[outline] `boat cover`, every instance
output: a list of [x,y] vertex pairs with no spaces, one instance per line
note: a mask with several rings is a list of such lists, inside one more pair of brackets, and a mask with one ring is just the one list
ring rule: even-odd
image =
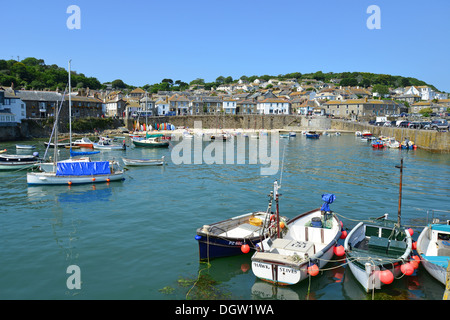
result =
[[56,173],[57,176],[65,176],[70,175],[79,176],[101,174],[110,174],[109,161],[94,161],[92,162],[61,162],[57,164],[57,168]]
[[324,203],[321,208],[322,211],[330,211],[329,204],[331,204],[335,199],[336,198],[334,194],[323,194],[322,197],[322,201],[323,199]]
[[70,150],[70,156],[74,156],[89,155],[100,153],[100,151],[84,151],[86,152],[78,151],[74,151]]

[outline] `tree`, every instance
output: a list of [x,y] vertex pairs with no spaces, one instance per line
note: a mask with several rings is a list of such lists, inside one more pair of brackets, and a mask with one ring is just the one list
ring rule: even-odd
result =
[[341,80],[340,83],[341,86],[356,86],[358,85],[358,81],[354,78],[345,78]]
[[120,79],[117,79],[111,82],[112,88],[123,89],[124,89],[128,86]]
[[233,82],[233,78],[230,76],[229,76],[225,78],[224,83],[227,84],[232,83]]
[[420,110],[419,109],[419,113],[423,115],[421,116],[427,117],[431,116],[429,115],[434,111],[430,108],[424,108]]
[[225,77],[221,76],[220,75],[217,79],[216,77],[216,83],[221,84],[223,84],[225,80]]
[[377,84],[373,86],[372,92],[376,92],[377,93],[382,97],[385,95],[389,94],[389,88],[385,85],[379,84]]

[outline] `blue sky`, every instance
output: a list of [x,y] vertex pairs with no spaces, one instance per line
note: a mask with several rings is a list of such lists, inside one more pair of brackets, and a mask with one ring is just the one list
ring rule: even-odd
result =
[[[438,90],[450,92],[449,32],[450,28],[450,0],[415,1],[411,0],[380,1],[376,0],[324,0],[320,1],[288,0],[269,1],[265,0],[189,0],[142,1],[94,0],[9,1],[0,0],[2,32],[0,50],[0,59],[33,57],[44,59],[46,64],[56,64],[67,69],[67,61],[72,58],[72,69],[87,76],[93,76],[103,82],[121,79],[128,84],[139,86],[156,83],[165,78],[189,82],[197,78],[213,81],[219,76],[238,78],[243,75],[275,75],[296,72],[306,73],[319,71],[328,72],[361,71],[414,77],[436,86]],[[378,5],[381,12],[381,29],[369,30],[365,24],[370,15],[365,11],[373,4]],[[66,22],[71,15],[65,12],[70,5],[78,5],[81,11],[81,29],[68,30]]]

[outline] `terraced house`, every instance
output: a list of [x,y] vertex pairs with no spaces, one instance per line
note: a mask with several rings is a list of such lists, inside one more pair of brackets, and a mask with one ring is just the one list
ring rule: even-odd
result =
[[333,115],[338,117],[347,118],[351,118],[357,116],[386,116],[395,114],[399,114],[401,112],[400,108],[404,106],[392,100],[370,100],[366,98],[364,99],[338,100],[334,100],[325,102],[322,106],[326,114]]

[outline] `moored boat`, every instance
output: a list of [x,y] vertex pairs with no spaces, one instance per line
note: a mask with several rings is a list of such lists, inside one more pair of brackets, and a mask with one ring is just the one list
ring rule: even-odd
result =
[[161,137],[149,137],[145,139],[137,139],[133,138],[132,141],[135,146],[139,147],[158,148],[165,148],[169,147],[169,141],[167,140],[162,140]]
[[37,166],[39,161],[40,161],[38,152],[34,152],[33,155],[0,154],[0,170],[16,170],[30,168]]
[[[195,238],[198,242],[199,248],[199,256],[201,261],[202,260],[230,256],[246,253],[253,249],[254,250],[257,243],[263,240],[276,230],[275,226],[276,220],[271,210],[273,197],[273,192],[271,192],[268,207],[266,211],[260,211],[252,212],[221,221],[210,224],[197,229],[197,234]],[[279,218],[286,223],[287,219],[283,217]],[[277,188],[277,182],[274,182],[274,188]]]
[[29,150],[35,149],[35,146],[31,145],[21,145],[17,144],[16,147],[16,149],[20,149]]
[[412,241],[410,233],[401,225],[401,201],[402,179],[403,159],[401,159],[400,172],[400,185],[398,217],[397,221],[387,220],[387,214],[378,218],[372,218],[360,222],[353,228],[345,239],[344,246],[349,267],[355,277],[367,293],[372,290],[379,289],[383,286],[391,283],[403,272],[402,269],[408,263],[412,248]]
[[313,139],[319,139],[320,135],[320,133],[318,133],[315,131],[307,131],[306,134],[306,138]]
[[446,285],[447,272],[450,262],[450,219],[442,223],[435,220],[434,222],[427,225],[422,231],[417,241],[417,251],[423,266],[433,277],[443,284]]
[[[341,225],[339,220],[335,214],[329,210],[329,207],[324,205],[322,208],[315,209],[301,214],[289,220],[287,224],[287,230],[284,235],[280,232],[278,236],[267,239],[263,241],[259,244],[260,248],[252,257],[252,270],[255,275],[262,280],[279,285],[293,285],[298,283],[305,279],[310,275],[316,275],[320,269],[324,267],[334,255],[334,249],[341,235]],[[328,204],[332,202],[335,198],[333,194],[325,194],[322,196],[329,200]]]
[[74,146],[77,146],[81,148],[93,148],[93,142],[87,137],[83,137],[83,138],[76,140],[73,143]]
[[126,166],[157,166],[164,165],[165,163],[165,158],[164,156],[160,159],[136,159],[122,158],[123,161]]

